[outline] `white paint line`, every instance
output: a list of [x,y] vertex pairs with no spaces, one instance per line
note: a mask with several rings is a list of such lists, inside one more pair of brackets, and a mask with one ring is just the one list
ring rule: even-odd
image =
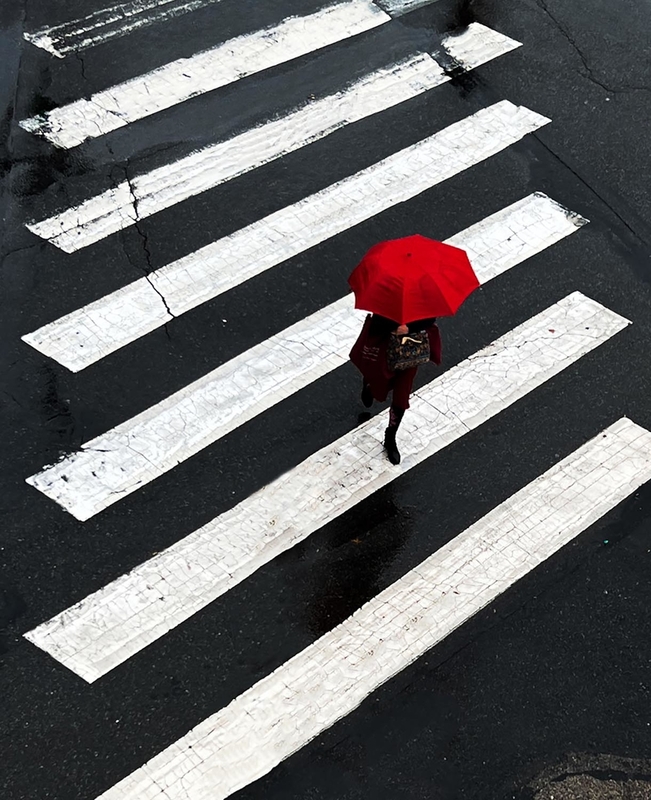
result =
[[34,45],[43,49],[60,58],[123,36],[134,30],[160,22],[165,22],[176,17],[217,3],[222,0],[136,0],[96,11],[84,17],[54,26],[45,27],[33,32],[24,32],[24,38]]
[[209,92],[245,77],[312,52],[380,25],[392,19],[369,0],[348,0],[325,8],[307,16],[291,16],[274,27],[236,38],[188,58],[181,58],[153,71],[116,86],[21,122],[23,129],[43,136],[59,147],[71,148],[90,138],[98,137],[199,95]]
[[179,316],[279,264],[399,203],[404,202],[504,149],[547,120],[524,110],[515,110],[510,128],[505,126],[493,107],[470,117],[360,172],[161,268],[136,281],[22,337],[26,343],[76,373]]
[[[85,520],[126,497],[193,456],[250,419],[290,396],[345,362],[360,327],[359,318],[352,311],[353,301],[349,295],[264,341],[136,416],[83,445],[82,449],[28,479],[30,483],[81,520]],[[576,231],[586,220],[562,207],[543,194],[532,194],[450,238],[448,242],[467,251],[480,281],[485,283]]]
[[[221,2],[221,0],[136,0],[96,11],[84,17],[54,26],[43,27],[35,32],[24,32],[24,38],[34,45],[43,49],[60,58],[72,52],[78,52],[123,36],[135,30],[161,22],[165,22],[182,15]],[[388,0],[388,11],[394,15],[401,15],[418,7],[429,4],[438,0]]]
[[100,800],[221,800],[258,779],[360,705],[374,691],[445,638],[618,505],[651,478],[651,434],[624,417],[483,517],[361,608],[357,612],[196,727],[101,796]]
[[[413,404],[401,427],[402,464],[394,468],[381,452],[385,415],[378,416],[313,455],[259,491],[135,569],[26,634],[27,638],[90,683],[174,628],[276,557],[367,497],[528,394],[623,329],[629,321],[577,292],[522,324],[415,393]],[[299,346],[289,341],[288,348]]]
[[429,5],[433,2],[437,2],[439,0],[378,0],[378,3],[385,11],[393,16],[399,16],[424,6]]
[[482,64],[488,63],[498,57],[521,46],[521,43],[479,23],[473,22],[461,32],[445,36],[441,43],[441,48],[456,64],[462,70],[469,71]]
[[[152,171],[136,177],[43,221],[26,225],[29,230],[67,252],[74,252],[154,214],[322,138],[342,127],[408,100],[448,80],[437,63],[428,55],[423,54],[367,76],[345,91],[313,102],[287,116],[269,122]],[[497,150],[502,149],[501,141],[521,139],[523,128],[531,131],[550,121],[526,108],[502,101],[456,124],[474,140],[480,138],[484,147],[490,149],[491,142],[499,143]],[[463,162],[466,143],[461,139],[450,145],[453,160]]]

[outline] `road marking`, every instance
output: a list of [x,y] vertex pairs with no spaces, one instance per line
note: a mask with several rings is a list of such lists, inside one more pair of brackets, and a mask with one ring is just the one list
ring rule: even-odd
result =
[[[65,508],[78,519],[86,520],[159,477],[246,422],[344,363],[359,331],[359,318],[352,310],[353,302],[350,294],[250,349],[136,416],[83,445],[81,450],[29,478],[28,482]],[[498,212],[450,238],[448,242],[467,251],[481,283],[485,283],[574,232],[587,221],[542,194],[533,194]]]
[[[40,222],[28,223],[28,229],[66,252],[74,252],[152,215],[320,139],[349,124],[399,104],[449,80],[437,63],[428,54],[421,54],[388,68],[373,72],[344,91],[312,102],[291,114],[248,130],[232,138],[200,150],[177,161],[125,181],[93,198]],[[550,121],[526,108],[502,101],[456,124],[459,131],[469,126],[472,139],[485,139],[484,147],[490,147],[491,142],[514,141],[522,137],[521,130],[530,131]],[[461,152],[468,149],[463,141],[456,141],[453,148],[457,161]],[[481,137],[481,126],[487,129]]]
[[[85,368],[179,316],[279,264],[395,205],[411,198],[503,150],[528,133],[547,122],[545,118],[507,104],[507,109],[486,109],[321,191],[214,242],[22,337],[23,341],[74,372]],[[552,211],[551,226],[566,223]],[[504,126],[505,111],[511,118],[511,126]]]
[[235,38],[188,58],[182,58],[124,83],[21,122],[23,129],[43,136],[59,147],[71,148],[90,138],[98,137],[199,95],[209,92],[245,77],[312,52],[380,25],[392,19],[369,0],[349,0],[322,9],[308,16],[292,16],[273,27]]
[[511,331],[416,392],[401,429],[402,464],[394,468],[382,454],[384,415],[379,415],[321,450],[254,494],[146,562],[24,635],[86,681],[92,682],[180,624],[276,557],[367,497],[516,402],[616,334],[630,322],[577,291]]
[[[36,31],[24,33],[24,38],[34,45],[49,52],[57,57],[62,58],[70,53],[78,52],[123,36],[135,30],[160,22],[164,22],[193,11],[221,2],[221,0],[135,0],[135,2],[123,3],[94,12],[84,17],[57,25],[44,27]],[[383,0],[379,5],[387,12],[395,16],[401,15],[421,6],[436,2],[438,0]]]
[[651,434],[624,417],[486,515],[355,612],[352,616],[275,670],[105,793],[98,800],[141,800],[145,798],[172,800],[221,800],[258,779],[360,705],[373,691],[396,675],[618,505],[651,478]]
[[24,33],[24,38],[34,45],[49,52],[57,57],[62,58],[73,52],[78,52],[123,36],[134,30],[160,22],[165,22],[176,17],[217,3],[222,0],[191,0],[183,2],[176,0],[136,0],[96,11],[84,17],[54,26],[44,27],[36,31]]
[[429,5],[439,0],[378,0],[378,5],[393,16],[399,16],[424,6]]

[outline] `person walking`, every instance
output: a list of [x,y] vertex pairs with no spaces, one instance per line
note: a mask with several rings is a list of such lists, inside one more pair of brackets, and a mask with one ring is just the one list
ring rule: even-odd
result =
[[[410,407],[409,400],[418,367],[428,361],[441,365],[441,336],[434,317],[401,324],[377,314],[368,316],[361,333],[350,354],[350,359],[361,372],[363,378],[361,400],[366,408],[370,408],[375,401],[383,402],[391,391],[392,397],[389,413],[389,419],[384,438],[384,447],[391,464],[400,464],[401,457],[396,441],[396,435],[406,410]],[[404,343],[409,349],[402,353],[403,361],[395,364],[395,351],[400,352],[401,342],[405,338],[410,340]]]
[[409,399],[418,367],[428,361],[441,364],[441,337],[436,321],[437,317],[454,314],[479,283],[465,250],[418,235],[378,243],[371,248],[350,275],[348,281],[355,295],[355,307],[369,312],[361,332],[350,353],[351,362],[362,372],[363,382],[361,400],[368,409],[374,400],[383,401],[392,393],[388,424],[384,438],[384,447],[391,464],[400,464],[401,457],[396,441],[396,435],[405,412],[409,407]]

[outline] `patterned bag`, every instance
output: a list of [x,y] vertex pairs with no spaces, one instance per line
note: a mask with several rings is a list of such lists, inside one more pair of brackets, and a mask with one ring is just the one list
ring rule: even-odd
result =
[[427,363],[430,359],[430,346],[428,334],[423,332],[401,335],[391,333],[387,350],[387,364],[390,371],[409,369]]

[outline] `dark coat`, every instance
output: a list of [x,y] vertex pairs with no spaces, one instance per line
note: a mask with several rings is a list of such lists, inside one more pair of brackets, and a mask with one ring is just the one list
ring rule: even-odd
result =
[[[394,384],[396,373],[389,370],[387,364],[387,350],[390,333],[398,327],[397,323],[369,313],[361,332],[350,353],[350,360],[361,372],[365,381],[370,387],[374,398],[378,401],[384,401]],[[430,361],[438,365],[441,363],[441,339],[438,327],[433,320],[422,320],[408,325],[411,332],[426,330],[430,345]]]

